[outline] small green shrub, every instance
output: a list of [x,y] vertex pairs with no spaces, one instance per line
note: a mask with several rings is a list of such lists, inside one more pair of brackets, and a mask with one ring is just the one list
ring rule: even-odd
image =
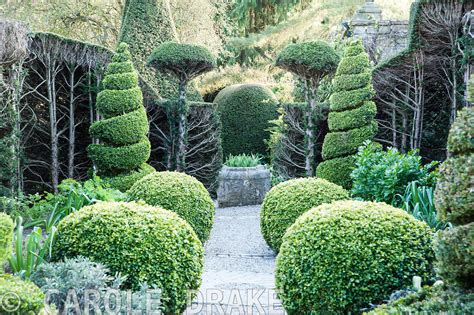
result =
[[415,219],[404,211],[382,203],[377,203],[354,201],[337,201],[331,204],[324,204],[305,213],[288,229],[284,237],[276,263],[276,285],[280,292],[279,296],[286,311],[290,314],[337,314],[358,313],[362,308],[381,301],[395,290],[407,287],[411,284],[413,276],[417,275],[426,280],[432,276],[432,265],[433,253],[431,247],[432,231],[426,224]]
[[311,209],[324,203],[330,203],[337,200],[349,199],[348,192],[339,186],[322,179],[312,178],[303,178],[286,181],[272,188],[266,195],[262,206],[261,219],[261,227],[264,238],[270,247],[276,251],[278,251],[281,245],[282,239],[288,227],[292,225],[300,215]]
[[474,240],[474,222],[468,224],[438,232],[435,238],[434,247],[437,260],[436,265],[438,275],[450,285],[456,285],[465,288],[471,288],[474,281],[474,252],[473,248]]
[[263,159],[262,157],[258,155],[252,154],[247,155],[247,154],[234,155],[230,154],[227,159],[224,165],[230,167],[255,167],[261,165],[262,165]]
[[252,84],[245,84],[241,85],[233,85],[222,90],[216,97],[214,101],[218,106],[217,108],[222,122],[222,143],[224,156],[231,154],[236,155],[244,153],[266,155],[266,146],[265,141],[270,138],[270,133],[268,129],[270,126],[270,121],[277,118],[277,106],[278,102],[272,91],[262,85]]
[[201,241],[205,242],[208,238],[212,227],[214,214],[214,204],[209,194],[203,185],[196,179],[186,174],[175,172],[156,172],[145,177],[133,185],[128,192],[131,200],[143,200],[148,204],[154,206],[158,206],[176,213],[191,225]]
[[38,314],[44,309],[44,294],[37,286],[32,283],[13,276],[8,274],[0,275],[0,297],[3,297],[0,301],[0,314],[9,314],[34,315]]
[[351,155],[349,156],[336,158],[329,160],[325,161],[319,165],[317,169],[317,173],[318,177],[323,178],[331,178],[332,182],[339,183],[340,186],[346,188],[351,187],[352,183],[351,178],[346,175],[351,173],[354,169],[355,161],[355,156]]
[[140,288],[140,283],[146,283],[162,290],[162,300],[165,313],[175,313],[183,311],[186,305],[188,290],[198,290],[200,283],[200,278],[203,266],[203,247],[192,228],[176,214],[160,208],[134,203],[103,202],[82,209],[70,215],[60,222],[56,239],[53,248],[53,255],[56,260],[68,257],[84,256],[96,262],[104,264],[113,272],[119,272],[123,275],[127,276],[126,285],[136,290]]
[[378,144],[366,142],[363,147],[360,148],[356,158],[355,168],[351,174],[353,181],[352,193],[354,197],[369,201],[374,201],[385,202],[389,204],[399,205],[401,202],[396,196],[404,193],[407,185],[411,182],[417,181],[421,186],[434,186],[437,173],[431,171],[438,162],[433,162],[427,165],[423,166],[421,159],[417,151],[412,151],[407,154],[400,153],[397,149],[391,148],[385,151]]
[[2,266],[5,261],[10,254],[12,243],[12,238],[14,226],[12,219],[6,214],[0,212],[0,274],[2,274],[3,270]]

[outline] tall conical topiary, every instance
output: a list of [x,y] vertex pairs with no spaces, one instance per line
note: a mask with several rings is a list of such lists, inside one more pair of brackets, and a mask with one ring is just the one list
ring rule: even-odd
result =
[[474,240],[474,120],[474,107],[467,107],[460,111],[449,133],[447,148],[450,156],[441,166],[437,186],[435,192],[435,203],[439,219],[451,222],[454,227],[437,233],[434,247],[437,260],[437,272],[448,285],[470,289],[474,288],[474,252],[473,248]]
[[98,175],[110,183],[112,187],[126,191],[138,180],[155,170],[145,162],[150,158],[150,143],[147,136],[149,129],[146,111],[143,105],[142,91],[138,85],[138,75],[131,60],[131,56],[126,43],[121,43],[107,68],[102,84],[103,90],[98,94],[96,107],[103,119],[93,124],[90,128],[90,133],[93,138],[99,139],[100,144],[93,144],[88,146],[88,153],[96,168]]
[[355,159],[354,155],[359,147],[367,140],[372,139],[377,133],[377,124],[374,118],[377,110],[375,103],[371,100],[375,94],[372,83],[372,73],[369,58],[360,40],[349,44],[339,65],[333,83],[334,92],[330,99],[330,112],[328,118],[328,125],[330,133],[326,135],[323,146],[322,155],[324,162],[320,163],[317,170],[317,176],[347,188],[351,187],[350,173],[354,167]]

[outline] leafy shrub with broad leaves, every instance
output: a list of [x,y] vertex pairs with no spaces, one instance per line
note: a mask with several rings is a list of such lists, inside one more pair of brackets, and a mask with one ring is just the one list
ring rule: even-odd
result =
[[53,257],[58,260],[80,256],[84,256],[96,262],[101,263],[110,268],[111,272],[118,272],[128,277],[125,283],[125,288],[139,289],[142,282],[162,290],[162,297],[164,312],[169,313],[182,312],[186,306],[189,291],[198,289],[200,285],[200,279],[203,267],[203,247],[196,234],[188,223],[182,219],[175,213],[159,208],[137,203],[111,202],[102,202],[82,209],[71,214],[59,223],[57,235],[53,247]]
[[[29,281],[18,278],[9,274],[0,275],[0,297],[2,297],[0,304],[0,314],[10,314],[33,315],[38,314],[44,309],[44,294],[36,285]],[[10,311],[14,308],[14,312]]]
[[360,147],[356,159],[355,168],[351,174],[353,182],[352,193],[354,197],[369,201],[387,202],[388,204],[399,205],[400,203],[396,196],[404,193],[407,185],[412,182],[416,181],[423,186],[434,186],[436,178],[437,172],[432,172],[433,168],[437,165],[436,161],[424,166],[417,151],[412,151],[406,154],[400,153],[396,148],[389,148],[386,152],[377,143],[365,142],[363,147]]
[[215,208],[212,200],[208,192],[201,182],[191,176],[177,172],[156,172],[145,177],[133,185],[128,192],[131,200],[144,200],[148,205],[157,206],[176,213],[190,224],[202,242],[205,242],[208,238],[212,227]]
[[261,165],[262,165],[263,160],[262,156],[254,154],[244,154],[234,155],[230,154],[227,159],[224,165],[230,167],[255,167]]
[[288,229],[284,237],[276,263],[276,286],[281,292],[279,296],[286,311],[290,314],[339,314],[356,313],[373,303],[380,302],[394,291],[410,286],[413,276],[421,276],[426,282],[432,275],[432,261],[434,257],[431,247],[432,231],[425,223],[417,220],[403,210],[395,208],[384,203],[378,203],[355,201],[337,201],[331,204],[324,204],[305,213]]
[[337,200],[349,199],[349,195],[347,191],[341,187],[326,180],[314,178],[301,178],[287,181],[277,185],[270,190],[265,197],[262,207],[261,222],[260,222],[263,235],[269,246],[277,252],[280,248],[283,236],[288,228],[294,223],[299,216],[312,208],[320,205],[324,203],[330,203]]

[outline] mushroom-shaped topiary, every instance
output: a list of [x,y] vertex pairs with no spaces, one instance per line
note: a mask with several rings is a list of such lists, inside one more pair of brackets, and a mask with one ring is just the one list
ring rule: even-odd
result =
[[180,171],[184,171],[185,167],[186,143],[186,135],[187,131],[186,120],[187,109],[186,104],[186,88],[188,83],[193,79],[202,74],[211,70],[216,66],[216,62],[214,56],[204,47],[196,45],[175,43],[173,42],[166,42],[154,49],[148,60],[148,64],[160,71],[172,74],[178,78],[179,82],[179,94],[176,111],[178,114],[178,151],[175,157],[176,170]]
[[143,99],[142,92],[138,84],[138,74],[135,70],[131,60],[131,56],[126,43],[121,43],[107,68],[102,84],[104,89],[97,95],[97,110],[102,115],[103,119],[94,123],[90,128],[91,136],[100,140],[102,144],[93,144],[88,146],[88,154],[97,169],[99,175],[113,187],[125,191],[131,187],[135,181],[148,174],[155,171],[151,166],[145,163],[150,157],[150,143],[147,137],[148,129],[148,122],[146,110],[143,106]]
[[277,66],[295,74],[304,81],[305,87],[305,98],[307,105],[305,112],[306,126],[306,158],[305,165],[307,176],[313,176],[315,167],[314,163],[316,154],[315,149],[316,138],[316,133],[314,129],[316,125],[315,117],[322,117],[315,112],[321,108],[317,106],[317,94],[319,86],[323,78],[335,72],[339,61],[339,57],[333,48],[324,42],[318,41],[310,42],[296,44],[289,44],[278,56],[276,62]]

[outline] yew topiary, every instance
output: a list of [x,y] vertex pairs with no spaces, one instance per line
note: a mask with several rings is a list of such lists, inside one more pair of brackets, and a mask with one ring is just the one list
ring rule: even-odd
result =
[[431,248],[432,230],[423,222],[417,220],[406,212],[383,203],[352,201],[337,201],[331,204],[324,204],[305,213],[288,229],[284,237],[276,263],[276,285],[280,292],[279,296],[288,314],[337,314],[360,313],[361,309],[382,301],[394,291],[411,286],[413,276],[419,276],[426,281],[432,276],[432,266],[433,252]]
[[205,242],[208,238],[212,227],[215,209],[214,204],[209,194],[201,182],[194,178],[183,173],[173,172],[157,172],[147,176],[136,182],[128,192],[132,200],[142,200],[151,205],[160,207],[176,213],[190,224],[202,242]]
[[102,202],[82,209],[69,215],[59,223],[56,237],[53,246],[53,257],[57,260],[82,256],[106,266],[114,273],[120,273],[127,276],[125,285],[135,290],[139,290],[141,282],[160,289],[163,312],[167,314],[176,314],[184,311],[190,290],[196,290],[200,287],[204,252],[203,247],[196,234],[187,222],[174,213],[160,208],[137,203],[111,202]]
[[341,187],[323,179],[311,178],[301,178],[287,181],[279,184],[271,189],[266,195],[262,207],[261,218],[260,222],[263,236],[269,246],[273,249],[278,252],[281,245],[283,236],[288,228],[294,223],[299,216],[312,208],[320,205],[324,203],[329,203],[339,200],[349,199],[349,193]]
[[146,164],[150,156],[150,143],[147,137],[148,131],[148,121],[146,112],[143,106],[143,98],[141,90],[138,84],[138,75],[133,66],[127,44],[121,43],[112,59],[112,63],[109,64],[102,83],[103,89],[97,96],[97,111],[102,115],[103,119],[93,124],[90,128],[91,136],[100,140],[102,144],[93,144],[88,146],[88,154],[97,169],[97,173],[113,187],[125,191],[138,179],[154,171],[152,167]]
[[333,83],[334,92],[330,99],[330,112],[328,118],[328,126],[330,131],[325,138],[322,151],[323,162],[319,164],[317,172],[318,177],[324,178],[346,188],[351,188],[350,174],[353,168],[355,160],[353,156],[364,142],[373,138],[377,132],[377,124],[374,118],[377,111],[376,105],[372,100],[374,93],[372,85],[372,72],[369,57],[359,40],[350,44],[346,49],[344,56],[339,65]]

